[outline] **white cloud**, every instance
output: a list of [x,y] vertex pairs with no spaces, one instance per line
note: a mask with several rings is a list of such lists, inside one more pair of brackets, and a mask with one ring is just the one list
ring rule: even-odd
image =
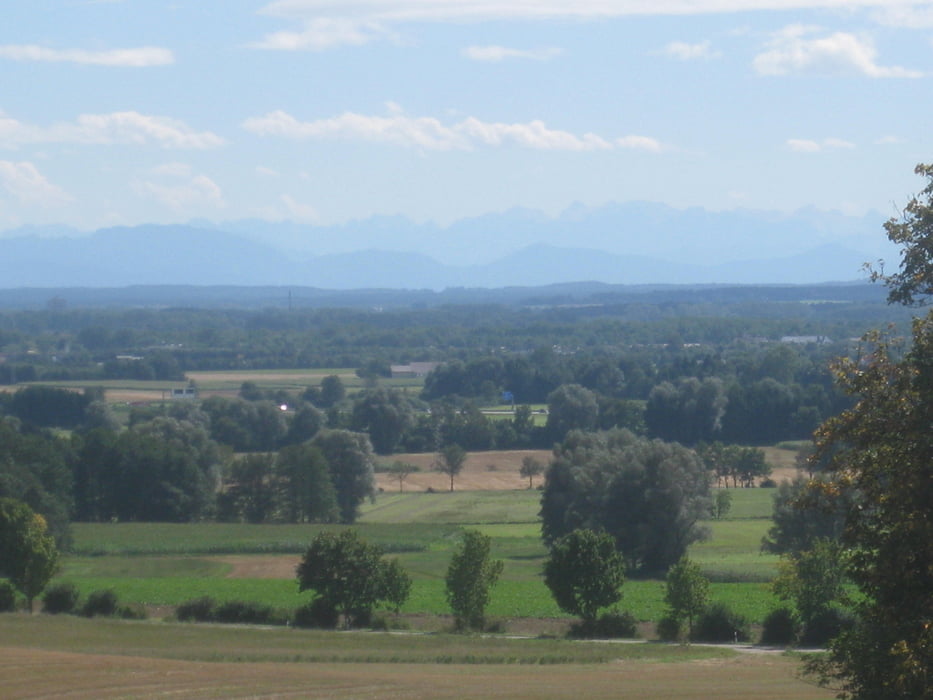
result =
[[14,162],[0,160],[0,187],[20,202],[26,204],[35,204],[43,206],[59,206],[74,201],[72,197],[59,187],[49,182],[37,169],[31,162]]
[[719,57],[720,53],[712,50],[709,40],[691,44],[679,41],[668,43],[661,53],[670,57],[685,61],[710,59]]
[[662,143],[655,139],[650,137],[634,135],[631,135],[619,138],[614,141],[617,146],[621,148],[635,150],[643,150],[653,152],[659,152],[666,149]]
[[816,38],[809,38],[818,28],[797,25],[792,25],[776,33],[768,44],[768,49],[755,57],[753,64],[758,74],[778,76],[799,73],[812,73],[825,75],[858,74],[873,78],[914,78],[923,76],[920,72],[896,66],[882,66],[877,63],[877,52],[870,39],[843,32],[839,32]]
[[132,111],[81,115],[73,123],[60,123],[47,127],[25,124],[0,112],[0,147],[13,148],[26,144],[61,143],[104,145],[125,144],[147,145],[152,144],[169,149],[205,149],[217,147],[224,143],[222,138],[210,132],[196,132],[181,121],[167,117],[146,115]]
[[[891,0],[575,0],[571,2],[564,0],[272,0],[258,12],[298,23],[301,29],[271,33],[249,46],[256,48],[282,50],[324,50],[340,46],[361,45],[392,34],[392,26],[406,23],[429,22],[537,21],[554,20],[593,20],[635,16],[695,16],[712,14],[833,9],[848,11],[855,9],[876,10],[872,15],[879,22],[892,5]],[[924,13],[928,0],[901,0],[896,6],[905,12]],[[474,58],[474,60],[501,60],[501,58]],[[910,16],[899,20],[906,23]]]
[[339,17],[335,18],[318,18],[307,21],[301,31],[281,31],[266,35],[261,41],[249,44],[250,48],[293,51],[298,50],[322,51],[342,46],[359,46],[387,35],[389,33],[377,23],[366,21],[359,21],[347,18]]
[[174,63],[174,53],[167,49],[155,47],[145,47],[99,51],[90,51],[78,49],[69,49],[63,50],[47,48],[35,45],[1,45],[0,50],[0,57],[20,61],[51,62],[67,62],[90,65],[114,67],[146,67],[168,65]]
[[352,140],[391,144],[428,150],[469,150],[479,147],[498,147],[510,145],[542,150],[579,151],[608,150],[615,148],[635,148],[656,151],[663,149],[659,141],[643,136],[628,136],[612,141],[592,133],[578,134],[549,128],[542,120],[518,123],[485,122],[474,117],[468,117],[456,123],[446,124],[433,117],[411,117],[403,113],[398,106],[390,103],[388,116],[371,116],[348,112],[335,117],[302,123],[286,112],[278,111],[248,119],[242,125],[244,129],[260,136],[275,136],[297,140],[310,139],[329,139]]
[[257,174],[263,177],[279,177],[280,173],[274,169],[264,166],[257,166],[255,170]]
[[179,212],[199,207],[224,208],[226,204],[221,189],[212,179],[202,174],[195,175],[186,163],[168,163],[149,170],[150,179],[133,182],[134,189],[140,194],[154,199],[171,209]]
[[[891,0],[573,0],[459,0],[274,0],[261,10],[264,14],[289,18],[314,17],[351,17],[385,22],[428,21],[478,21],[507,19],[602,18],[638,15],[695,15],[734,12],[827,8],[850,9],[854,7],[883,8],[891,4]],[[904,4],[918,4],[923,0],[905,0]]]
[[802,139],[788,139],[786,143],[790,150],[803,153],[815,153],[830,150],[840,150],[838,149],[850,150],[855,148],[855,144],[838,138],[828,138],[821,141]]
[[933,8],[927,3],[912,4],[908,3],[898,3],[882,7],[873,13],[874,19],[880,24],[895,27],[913,29],[927,29],[933,27]]
[[464,56],[472,60],[486,62],[498,62],[503,60],[516,58],[543,61],[562,54],[562,49],[554,47],[528,50],[509,48],[498,46],[472,46],[461,51]]
[[877,145],[894,145],[904,143],[903,139],[897,136],[893,135],[884,135],[876,140],[875,143]]

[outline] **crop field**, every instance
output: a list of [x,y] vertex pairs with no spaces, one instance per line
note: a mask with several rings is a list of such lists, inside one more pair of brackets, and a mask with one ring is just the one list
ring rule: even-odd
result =
[[67,696],[82,699],[170,696],[189,698],[464,698],[596,698],[641,697],[679,699],[703,697],[785,699],[829,698],[833,693],[813,687],[796,676],[797,660],[782,655],[739,653],[730,649],[646,644],[626,644],[439,634],[327,633],[281,628],[241,628],[156,622],[85,620],[71,617],[0,615],[0,639],[6,640],[0,658],[0,681],[5,699]]

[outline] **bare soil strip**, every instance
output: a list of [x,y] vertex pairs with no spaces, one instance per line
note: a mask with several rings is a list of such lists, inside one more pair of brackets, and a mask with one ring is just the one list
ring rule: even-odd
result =
[[294,579],[296,575],[296,569],[301,557],[296,555],[232,555],[230,556],[211,557],[211,560],[231,565],[231,570],[225,578],[272,579]]

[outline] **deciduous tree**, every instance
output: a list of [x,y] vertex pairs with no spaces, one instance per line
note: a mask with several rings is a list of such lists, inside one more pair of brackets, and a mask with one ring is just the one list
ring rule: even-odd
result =
[[7,498],[0,498],[0,576],[9,578],[12,583],[26,598],[30,612],[35,597],[43,590],[58,568],[58,552],[53,537],[48,533],[45,519],[22,502]]
[[466,530],[463,534],[463,539],[453,554],[445,577],[447,601],[450,605],[455,618],[457,628],[463,630],[481,630],[485,623],[485,610],[489,602],[490,590],[498,580],[503,568],[503,561],[490,559],[491,538],[475,530]]
[[621,599],[621,587],[624,582],[625,563],[622,557],[616,550],[613,538],[607,533],[582,529],[574,531],[558,540],[552,547],[544,568],[545,583],[561,610],[581,617],[585,623],[593,623],[596,619],[600,609],[613,605]]
[[300,591],[312,590],[322,603],[342,616],[346,627],[351,628],[355,621],[368,618],[373,608],[380,602],[389,602],[397,611],[407,599],[411,582],[398,563],[384,560],[382,549],[361,539],[354,530],[345,530],[340,533],[322,532],[315,536],[297,568],[296,573]]
[[689,544],[706,536],[700,520],[709,516],[711,505],[708,473],[704,464],[694,452],[678,444],[639,438],[624,429],[599,433],[570,432],[565,441],[555,448],[555,458],[548,470],[541,502],[542,534],[547,544],[578,528],[604,530],[612,535],[628,566],[643,573],[662,573],[685,553]]
[[693,637],[693,622],[705,609],[709,600],[709,580],[703,575],[699,565],[684,557],[671,567],[667,574],[666,581],[665,601],[668,605],[671,617],[679,621],[687,621],[687,640]]
[[[818,455],[830,455],[828,471],[857,494],[856,506],[848,511],[841,539],[849,558],[848,572],[861,594],[856,605],[857,625],[831,642],[828,658],[815,664],[823,679],[839,684],[845,696],[853,698],[933,698],[933,518],[930,511],[933,500],[933,313],[913,321],[911,346],[904,355],[882,334],[872,333],[863,340],[864,352],[856,357],[839,361],[834,369],[843,388],[858,400],[853,407],[825,423],[817,433]],[[921,194],[912,199],[899,219],[891,219],[885,226],[889,240],[901,247],[901,263],[897,273],[876,276],[888,284],[890,302],[921,304],[933,293],[933,165],[917,165],[916,172],[928,180]]]
[[341,522],[351,523],[356,520],[360,504],[366,499],[375,496],[374,457],[371,444],[367,435],[346,430],[334,429],[321,430],[309,443],[313,446],[319,448],[324,455],[331,473],[339,507]]
[[450,482],[450,491],[454,491],[454,479],[462,470],[467,458],[467,454],[457,443],[451,443],[442,448],[435,463],[435,468],[439,471],[449,476]]

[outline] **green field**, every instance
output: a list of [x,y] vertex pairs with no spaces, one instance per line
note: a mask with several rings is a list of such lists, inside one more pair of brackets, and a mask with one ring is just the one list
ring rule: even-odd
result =
[[[342,526],[298,525],[102,523],[74,525],[75,553],[67,558],[59,578],[75,583],[84,594],[101,589],[115,589],[123,602],[169,607],[206,594],[218,600],[253,600],[286,610],[296,608],[308,597],[299,595],[292,573],[297,560],[317,532]],[[402,613],[412,616],[447,614],[443,577],[462,528],[476,528],[493,538],[493,555],[505,562],[503,576],[493,593],[488,613],[495,618],[565,618],[544,586],[541,571],[546,554],[538,522],[539,492],[532,490],[468,492],[383,494],[365,507],[355,528],[367,540],[381,545],[388,554],[398,557],[413,579],[412,594]],[[733,507],[727,519],[707,522],[713,537],[692,547],[689,554],[712,580],[711,598],[728,604],[754,622],[759,622],[776,603],[768,584],[774,574],[777,557],[759,553],[760,541],[770,525],[771,491],[762,489],[733,489]],[[624,583],[622,607],[643,621],[658,620],[664,613],[663,581],[634,579]],[[238,562],[264,574],[260,577],[238,576],[225,556],[239,556]],[[265,566],[279,573],[265,575]]]

